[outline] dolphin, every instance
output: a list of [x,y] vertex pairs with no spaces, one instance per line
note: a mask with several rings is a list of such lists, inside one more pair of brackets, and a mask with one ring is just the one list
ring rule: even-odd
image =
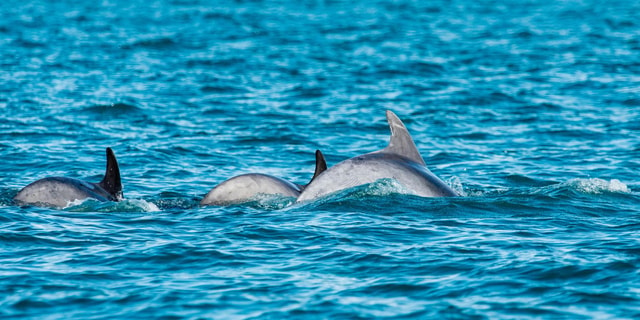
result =
[[394,179],[413,194],[425,197],[439,197],[458,196],[458,194],[429,170],[426,165],[406,127],[398,117],[391,111],[387,111],[386,115],[391,131],[390,141],[387,147],[378,151],[354,157],[343,161],[325,171],[318,176],[303,190],[296,202],[303,202],[329,195],[338,191],[362,185],[369,184],[381,179]]
[[103,180],[98,183],[93,183],[67,177],[49,177],[38,180],[21,189],[14,198],[15,202],[21,205],[33,205],[63,208],[73,201],[91,198],[104,202],[107,201],[119,201],[123,199],[121,179],[119,168],[115,155],[111,148],[106,148],[106,154],[107,162],[106,171]]
[[[251,200],[260,194],[279,195],[290,197],[297,198],[306,186],[292,183],[288,181],[271,175],[256,173],[248,173],[231,178],[221,183],[208,192],[206,196],[201,200],[200,205],[222,205],[237,204],[247,202]],[[316,161],[315,172],[309,183],[315,180],[317,176],[327,169],[327,165],[323,154],[317,149],[315,153]]]

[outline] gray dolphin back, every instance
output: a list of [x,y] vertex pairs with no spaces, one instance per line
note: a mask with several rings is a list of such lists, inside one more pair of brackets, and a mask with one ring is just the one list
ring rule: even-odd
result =
[[61,208],[65,207],[75,200],[83,200],[88,198],[92,198],[101,201],[118,201],[122,199],[122,186],[120,176],[119,167],[114,154],[111,148],[107,148],[107,167],[105,176],[100,183],[93,183],[77,179],[65,177],[49,177],[38,180],[26,186],[18,192],[14,199],[19,204],[25,204],[57,207]]
[[[224,205],[244,203],[253,200],[259,195],[279,195],[289,197],[297,197],[306,186],[292,183],[283,179],[269,175],[257,173],[250,173],[233,177],[221,183],[209,191],[200,202],[201,205]],[[320,150],[316,150],[315,155],[316,161],[314,174],[309,183],[327,169],[326,160]]]
[[17,203],[23,205],[32,205],[52,207],[64,208],[74,201],[92,198],[102,202],[111,200],[108,194],[96,184],[76,179],[65,177],[48,177],[35,181],[24,188],[13,198]]
[[227,205],[244,203],[255,199],[260,195],[279,195],[287,197],[297,197],[301,191],[298,186],[286,180],[271,175],[256,173],[250,173],[233,177],[221,183],[209,191],[200,202],[200,205]]

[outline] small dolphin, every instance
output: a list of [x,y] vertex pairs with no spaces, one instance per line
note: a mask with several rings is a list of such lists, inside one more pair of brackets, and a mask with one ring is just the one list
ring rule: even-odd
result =
[[387,111],[386,115],[391,131],[390,144],[385,148],[378,151],[358,156],[341,162],[330,168],[315,178],[301,193],[297,201],[302,202],[325,196],[338,191],[374,182],[380,179],[393,179],[416,195],[426,197],[458,196],[458,194],[431,172],[426,165],[407,129],[400,119],[392,111]]
[[49,177],[38,180],[28,185],[18,192],[14,199],[18,204],[25,205],[36,205],[63,208],[73,201],[91,198],[101,201],[118,201],[122,200],[122,187],[119,167],[115,156],[111,148],[106,148],[107,165],[105,175],[102,181],[98,183],[93,183],[66,177]]
[[[279,195],[297,198],[307,185],[302,185],[294,184],[286,180],[266,174],[254,173],[250,173],[237,176],[229,179],[221,183],[207,193],[200,203],[200,205],[225,205],[243,203],[251,200],[260,194]],[[317,149],[315,154],[316,160],[315,172],[309,184],[321,173],[327,169],[326,161],[322,153]]]

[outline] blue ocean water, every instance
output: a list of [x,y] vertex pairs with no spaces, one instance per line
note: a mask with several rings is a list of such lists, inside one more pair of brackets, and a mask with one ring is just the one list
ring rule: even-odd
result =
[[[0,288],[1,319],[369,319],[639,319],[640,312],[640,1],[488,1],[234,1],[170,0],[39,1],[0,2]],[[323,150],[329,164],[385,147],[389,136],[384,110],[392,110],[405,122],[431,171],[465,196],[458,198],[422,198],[404,194],[394,181],[382,181],[302,205],[285,198],[260,198],[248,204],[225,207],[199,207],[198,202],[214,185],[238,174],[260,171],[305,184],[313,174],[315,149]],[[80,202],[63,209],[16,206],[11,199],[26,184],[48,176],[66,176],[98,182],[105,171],[104,148],[112,146],[120,163],[126,201],[116,203]]]

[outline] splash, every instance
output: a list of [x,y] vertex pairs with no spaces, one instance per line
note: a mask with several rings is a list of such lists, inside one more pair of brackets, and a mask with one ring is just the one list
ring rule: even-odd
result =
[[118,202],[102,202],[89,198],[90,199],[76,200],[71,202],[63,209],[67,211],[80,212],[155,212],[162,211],[154,203],[139,199],[128,199]]
[[457,193],[461,196],[465,197],[470,195],[464,190],[464,188],[460,178],[456,176],[453,176],[448,179],[444,182],[448,185]]
[[365,185],[364,189],[361,191],[362,195],[379,196],[386,196],[394,194],[405,194],[410,195],[415,193],[401,184],[401,183],[394,179],[380,179],[372,183]]
[[631,192],[627,185],[617,179],[613,179],[608,181],[603,179],[597,178],[581,179],[573,179],[566,182],[567,186],[576,190],[583,193],[591,194],[614,193],[629,193]]
[[278,210],[283,209],[289,206],[295,202],[295,198],[291,197],[284,196],[276,194],[258,194],[249,201],[242,205],[268,210]]

